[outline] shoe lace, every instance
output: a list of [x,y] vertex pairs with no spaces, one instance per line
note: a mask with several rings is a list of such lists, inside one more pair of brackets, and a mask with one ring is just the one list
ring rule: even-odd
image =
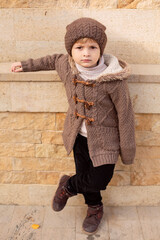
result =
[[88,210],[87,215],[87,217],[92,217],[93,216],[98,219],[100,219],[102,216],[102,212],[99,211],[98,213],[96,209],[94,210],[91,211],[93,212],[89,212]]
[[62,188],[59,194],[59,198],[63,199],[62,198],[66,195],[66,192],[64,188]]

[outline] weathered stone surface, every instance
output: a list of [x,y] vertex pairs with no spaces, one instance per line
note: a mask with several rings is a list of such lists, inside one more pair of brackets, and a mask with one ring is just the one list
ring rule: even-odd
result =
[[[7,45],[7,42],[14,39],[14,23],[13,19],[14,15],[13,11],[12,11],[8,9],[1,9],[0,12],[0,22],[3,24],[0,24],[1,41],[6,42]],[[5,22],[2,21],[6,20],[5,21]]]
[[[4,83],[6,82],[0,82],[0,91],[1,95],[0,100],[0,110],[3,111],[27,112],[58,112],[66,112],[68,105],[64,88],[64,85],[60,82],[52,82],[54,83],[46,82],[25,82],[21,83],[17,82],[12,83],[10,82]],[[9,90],[12,89],[12,91]]]
[[16,130],[8,130],[4,129],[6,130],[0,130],[0,143],[41,143],[41,133],[37,131],[25,130],[20,130],[22,131]]
[[120,171],[130,172],[130,169],[131,165],[126,165],[122,163],[120,156],[119,157],[118,161],[115,166],[115,170]]
[[129,0],[121,1],[123,0],[118,0],[118,6],[117,5],[117,1],[115,0],[109,0],[105,1],[99,0],[91,0],[87,1],[81,0],[74,1],[74,0],[69,1],[68,0],[67,5],[65,0],[58,0],[60,1],[53,0],[49,0],[45,1],[41,0],[33,0],[35,1],[29,0],[30,1],[22,0],[13,0],[15,1],[9,0],[1,0],[0,3],[0,8],[44,8],[69,9],[73,9],[98,8],[112,8],[114,9],[118,7],[119,8],[138,9],[159,9],[160,7],[160,1],[158,0]]
[[145,159],[149,161],[152,161],[152,159],[160,159],[160,147],[150,146],[137,146],[136,149],[136,158],[139,159]]
[[29,199],[29,185],[23,184],[0,184],[0,204],[17,204],[28,205],[32,202]]
[[[13,62],[16,60],[15,59],[19,59],[19,61],[26,60],[30,58],[34,58],[35,59],[43,56],[55,54],[53,53],[62,53],[66,54],[66,51],[64,45],[63,39],[64,35],[61,39],[56,39],[56,34],[54,39],[50,32],[46,33],[43,34],[43,38],[37,33],[39,35],[39,39],[30,31],[30,33],[28,33],[28,31],[26,28],[25,36],[28,40],[22,41],[16,41],[16,46],[14,46],[15,50],[13,54],[13,50],[10,50],[12,55],[10,56],[10,60],[7,60],[8,57],[9,59],[9,52],[7,49],[7,57],[3,56],[3,62],[7,61],[11,61]],[[32,36],[32,40],[29,40],[29,36],[29,34],[33,35]],[[21,33],[17,33],[19,37],[23,37]],[[45,35],[48,34],[50,35],[50,39]],[[0,57],[0,61],[2,61],[1,59]],[[54,28],[54,26],[51,27]],[[37,40],[34,39],[36,38]],[[12,60],[11,58],[12,56]],[[5,59],[6,57],[6,61]]]
[[140,146],[160,146],[160,134],[158,133],[153,132],[149,131],[137,131],[136,134],[136,144]]
[[10,0],[0,0],[0,8],[15,8],[13,7],[22,8],[29,7],[28,4],[29,1],[23,0],[12,0],[14,1]]
[[65,118],[66,117],[66,113],[56,113],[56,121],[55,119],[56,123],[56,130],[59,131],[63,131]]
[[44,144],[48,144],[46,143],[52,144],[63,145],[62,132],[48,131],[44,131],[46,132],[42,132],[42,143]]
[[64,146],[60,145],[48,144],[37,144],[36,147],[36,157],[41,157],[39,158],[47,157],[51,158],[58,157],[56,158],[61,157],[67,157],[67,154],[65,149]]
[[[22,171],[26,170],[27,171],[31,170],[34,171],[46,171],[69,172],[74,172],[75,170],[74,162],[73,158],[69,158],[69,157],[67,158],[12,158],[13,168],[13,170],[17,170]],[[1,166],[0,164],[0,169],[2,170],[6,170],[5,165],[6,167],[5,163],[3,166],[3,160]],[[11,169],[11,166],[10,167]]]
[[[0,61],[16,61],[27,59],[31,57],[35,58],[49,54],[58,53],[65,53],[64,42],[65,26],[74,20],[79,17],[90,16],[100,21],[105,24],[107,28],[106,32],[108,37],[108,43],[105,52],[109,52],[131,63],[146,63],[150,64],[153,63],[158,64],[160,61],[159,38],[160,40],[159,27],[160,17],[159,10],[135,10],[118,10],[114,11],[105,8],[99,9],[95,8],[89,9],[69,9],[71,10],[57,9],[38,9],[34,8],[30,9],[2,9],[1,21],[3,26],[5,25],[5,29],[10,29],[11,25],[8,18],[8,11],[12,13],[13,18],[11,18],[14,26],[12,33],[13,37],[9,37],[11,33],[5,34],[3,38],[8,39],[8,42],[1,40],[0,44],[3,43],[3,50],[1,47],[2,54],[0,54]],[[24,27],[20,29],[19,25],[20,21]],[[128,21],[128,19],[134,19],[134,21]],[[13,48],[9,48],[12,44]],[[105,3],[109,1],[102,1]],[[5,20],[7,16],[8,21]],[[4,31],[1,26],[2,30],[0,32]],[[6,16],[4,15],[6,10]]]
[[151,0],[124,0],[126,1],[122,0],[118,0],[118,8],[122,8],[135,9],[133,8],[142,9],[160,9],[160,1],[158,0],[153,0],[155,1]]
[[1,183],[10,184],[31,184],[36,183],[36,172],[30,172],[14,171],[0,171],[0,181]]
[[[160,104],[159,106],[160,98],[159,92],[160,90],[160,85],[158,84],[150,84],[140,83],[138,84],[130,83],[129,86],[130,93],[135,113],[160,113]],[[152,109],[151,111],[151,107],[152,105]]]
[[[108,186],[106,191],[102,191],[104,205],[109,206],[136,206],[140,205],[153,206],[159,206],[160,192],[160,186]],[[50,206],[54,193],[57,187],[56,185],[51,185],[29,184],[31,185],[23,184],[0,184],[0,204],[11,204],[34,205],[46,205]],[[84,200],[80,194],[72,198],[67,202],[68,206],[73,205],[84,205]]]
[[160,9],[160,0],[142,0],[138,2],[137,7],[139,9]]
[[[131,37],[134,39],[130,39],[129,40],[127,36],[124,42],[124,40],[116,39],[112,41],[112,36],[115,32],[111,33],[110,40],[109,39],[104,53],[108,54],[108,52],[116,56],[121,59],[122,59],[131,64],[159,64],[160,62],[159,42],[154,41],[154,45],[153,43],[150,39],[147,41],[138,39],[138,37],[136,41],[135,37],[138,33]],[[127,34],[129,33],[125,33],[123,34]]]
[[35,155],[35,148],[34,144],[24,143],[1,143],[0,146],[0,158],[2,155],[2,157],[6,156],[4,157],[34,157]]
[[37,179],[36,183],[41,184],[54,184],[56,185],[59,181],[61,173],[59,172],[39,172],[38,170],[37,175]]
[[160,169],[160,155],[159,158],[151,159],[145,159],[141,158],[139,159],[135,159],[134,163],[131,167],[131,172],[144,173],[150,173],[155,174],[153,173],[158,173]]
[[155,185],[153,186],[160,185],[160,173],[158,172],[151,173],[150,171],[149,173],[143,172],[132,172],[131,175],[131,185],[144,186]]
[[55,113],[27,113],[19,112],[21,113],[7,112],[0,112],[0,129],[4,129],[23,130],[55,130]]
[[5,170],[3,171],[8,171],[12,170],[12,158],[0,157],[0,171]]
[[109,185],[110,186],[125,186],[130,185],[130,172],[119,171],[115,171],[113,177],[110,182]]
[[152,122],[152,130],[153,132],[160,133],[160,114],[156,114],[158,115],[153,115]]
[[89,1],[81,0],[71,0],[67,2],[67,5],[65,0],[49,0],[45,1],[41,0],[33,0],[35,1],[30,0],[26,1],[27,0],[13,0],[15,1],[9,0],[1,0],[0,3],[0,8],[54,8],[58,9],[62,8],[64,9],[68,9],[75,8],[73,9],[80,8],[105,8],[117,8],[117,0],[109,0],[105,1],[99,0],[87,0]]
[[153,117],[156,116],[157,116],[157,121],[160,121],[160,115],[148,114],[135,114],[135,123],[136,131],[150,131],[152,130],[152,126],[156,125],[155,124],[155,122],[153,122]]
[[[10,82],[0,82],[0,111],[23,112],[63,112],[63,113],[67,111],[68,105],[67,99],[63,83],[61,82],[25,82],[21,83],[17,82],[12,83]],[[160,88],[160,84],[152,83],[148,84],[146,83],[140,83],[136,84],[131,82],[129,86],[130,93],[135,113],[160,113],[160,104],[159,106],[160,98],[159,94]],[[159,128],[159,123],[156,123],[157,127],[155,128]],[[12,91],[9,90],[12,89]]]

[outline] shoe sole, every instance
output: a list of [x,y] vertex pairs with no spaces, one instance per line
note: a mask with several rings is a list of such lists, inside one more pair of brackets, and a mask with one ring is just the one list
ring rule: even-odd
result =
[[84,230],[82,226],[82,232],[88,235],[95,235],[93,234],[97,233],[98,229],[95,231],[91,233]]

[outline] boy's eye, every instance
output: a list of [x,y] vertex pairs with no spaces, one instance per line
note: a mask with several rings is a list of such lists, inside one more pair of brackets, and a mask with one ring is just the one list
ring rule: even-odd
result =
[[82,46],[77,46],[76,48],[78,49],[82,49]]
[[93,46],[89,47],[92,49],[96,49],[98,47]]

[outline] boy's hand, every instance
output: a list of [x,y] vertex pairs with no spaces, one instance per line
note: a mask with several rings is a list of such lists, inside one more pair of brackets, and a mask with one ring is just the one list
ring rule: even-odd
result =
[[12,64],[11,67],[11,71],[14,72],[22,72],[23,71],[22,67],[21,62],[16,62]]

